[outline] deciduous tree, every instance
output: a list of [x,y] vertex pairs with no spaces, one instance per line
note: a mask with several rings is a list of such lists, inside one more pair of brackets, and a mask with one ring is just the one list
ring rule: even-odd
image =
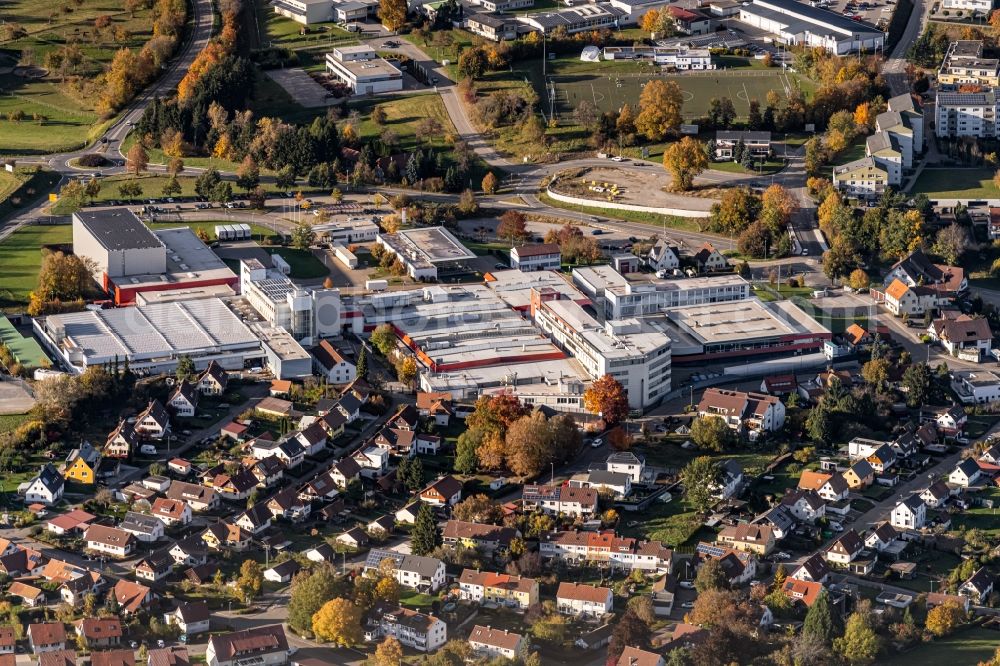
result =
[[926,629],[935,636],[940,638],[951,634],[955,629],[966,621],[967,615],[964,609],[957,601],[950,600],[942,604],[936,606],[927,613],[925,624]]
[[325,603],[312,618],[312,631],[318,641],[333,642],[344,645],[353,646],[360,644],[363,639],[363,633],[361,625],[362,616],[361,609],[349,599],[341,598],[335,598]]
[[583,398],[584,406],[591,412],[600,413],[603,420],[609,425],[616,425],[624,420],[628,416],[629,406],[627,392],[618,380],[611,375],[605,375],[592,383],[584,393]]
[[695,579],[694,584],[699,596],[704,595],[712,591],[724,591],[729,589],[729,582],[727,574],[718,559],[710,558],[704,561],[699,567]]
[[384,356],[388,356],[396,349],[396,336],[395,331],[391,325],[387,324],[382,324],[375,328],[370,335],[370,343]]
[[376,649],[372,659],[374,666],[401,666],[404,655],[402,646],[398,640],[392,636],[388,636]]
[[527,228],[527,218],[522,212],[511,209],[504,212],[500,219],[497,229],[497,237],[507,241],[512,245],[523,243],[529,236]]
[[720,478],[720,470],[717,463],[710,456],[701,456],[688,463],[681,472],[681,479],[684,486],[685,496],[690,504],[700,511],[706,511],[714,502],[714,488]]
[[672,184],[673,189],[681,191],[689,190],[693,184],[694,178],[708,167],[708,160],[700,143],[692,137],[686,136],[679,141],[670,145],[664,153],[663,162],[664,166],[671,174],[673,179]]
[[140,142],[136,142],[129,150],[127,154],[127,166],[129,171],[135,175],[137,175],[145,171],[148,165],[148,154],[146,150]]
[[690,430],[692,441],[701,448],[717,452],[721,452],[731,444],[733,439],[732,432],[720,416],[697,416],[692,422]]
[[853,666],[866,666],[875,662],[880,649],[880,639],[874,628],[870,610],[866,606],[851,614],[847,621],[843,636],[834,640],[834,650],[849,664]]
[[498,180],[495,174],[490,170],[484,177],[481,184],[481,188],[484,194],[491,195],[495,194],[498,188]]
[[639,101],[639,112],[634,121],[636,130],[652,141],[661,141],[671,132],[678,128],[682,120],[681,111],[683,103],[683,96],[680,86],[674,81],[664,81],[657,78],[648,82],[644,88]]

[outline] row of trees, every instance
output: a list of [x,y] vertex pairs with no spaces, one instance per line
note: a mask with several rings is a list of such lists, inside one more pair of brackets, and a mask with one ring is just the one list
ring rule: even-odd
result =
[[787,231],[787,227],[798,205],[791,193],[779,184],[772,184],[759,196],[746,187],[736,187],[725,190],[720,200],[712,206],[709,225],[714,232],[738,237],[740,253],[756,258],[787,256],[791,250],[791,244]]

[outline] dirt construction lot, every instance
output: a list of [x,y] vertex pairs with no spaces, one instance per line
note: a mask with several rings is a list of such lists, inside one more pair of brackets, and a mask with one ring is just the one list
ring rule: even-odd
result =
[[633,171],[608,167],[595,167],[561,172],[557,181],[551,188],[559,193],[591,199],[597,202],[612,202],[658,208],[679,208],[708,211],[713,203],[713,199],[677,195],[662,190],[668,183],[668,176],[661,170]]

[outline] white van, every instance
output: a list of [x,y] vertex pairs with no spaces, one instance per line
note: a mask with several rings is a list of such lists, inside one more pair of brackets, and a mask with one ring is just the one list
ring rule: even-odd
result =
[[140,446],[140,453],[147,455],[156,455],[158,451],[155,445],[149,444],[144,444]]

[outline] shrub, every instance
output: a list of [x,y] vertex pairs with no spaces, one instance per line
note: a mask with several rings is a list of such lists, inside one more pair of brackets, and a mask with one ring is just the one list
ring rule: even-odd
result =
[[89,153],[81,156],[78,160],[78,165],[85,167],[100,167],[108,164],[108,160],[100,154]]

